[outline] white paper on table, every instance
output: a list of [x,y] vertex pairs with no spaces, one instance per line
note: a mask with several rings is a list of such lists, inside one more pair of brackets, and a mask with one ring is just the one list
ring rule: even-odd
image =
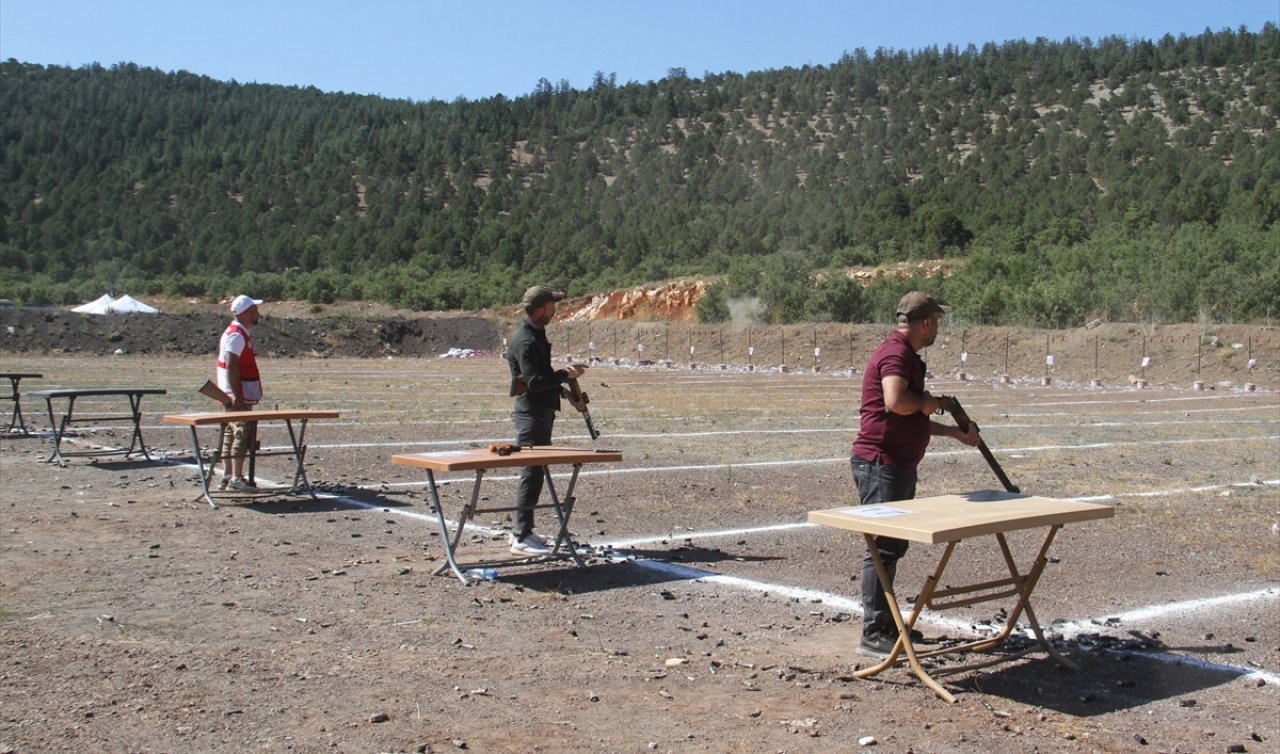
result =
[[890,506],[878,505],[862,506],[846,508],[841,511],[843,513],[868,518],[884,518],[910,514],[911,511]]

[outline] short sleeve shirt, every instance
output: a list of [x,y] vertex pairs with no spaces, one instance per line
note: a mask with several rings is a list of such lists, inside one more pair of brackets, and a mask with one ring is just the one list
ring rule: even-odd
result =
[[905,334],[895,330],[873,352],[863,376],[859,432],[852,448],[853,455],[866,461],[913,469],[917,467],[924,455],[930,440],[929,417],[919,412],[906,416],[891,413],[886,407],[883,386],[884,377],[898,376],[906,381],[908,390],[919,392],[924,391],[925,364],[910,344]]

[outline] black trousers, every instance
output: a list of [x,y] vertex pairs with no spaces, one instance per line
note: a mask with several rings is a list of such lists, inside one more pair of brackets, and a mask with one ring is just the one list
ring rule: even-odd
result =
[[[855,455],[851,460],[852,473],[859,492],[860,503],[864,505],[886,503],[914,498],[918,476],[916,470],[865,461]],[[864,555],[861,580],[864,637],[879,635],[896,636],[897,632],[871,553]],[[907,551],[909,544],[907,540],[878,536],[873,541],[890,580],[888,587],[892,588],[897,562]]]
[[[517,539],[522,539],[532,533],[534,528],[534,507],[541,496],[544,479],[544,467],[532,466],[522,468],[517,489],[516,503],[518,507],[513,516],[513,533]],[[537,409],[530,411],[513,411],[512,416],[516,432],[516,444],[522,447],[551,444],[553,427],[556,414],[556,409]]]

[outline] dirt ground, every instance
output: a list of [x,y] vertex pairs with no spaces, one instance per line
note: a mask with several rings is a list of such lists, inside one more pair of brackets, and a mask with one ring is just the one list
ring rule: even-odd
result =
[[[0,752],[917,752],[1280,752],[1280,396],[1265,384],[1247,393],[1239,372],[1201,392],[1184,384],[1088,387],[1088,371],[1041,386],[1036,371],[1019,373],[1007,384],[986,373],[961,381],[938,369],[932,389],[960,397],[1011,478],[1034,495],[1098,500],[1115,506],[1115,518],[1063,528],[1034,599],[1037,616],[1080,672],[1062,671],[1042,654],[944,679],[959,701],[948,706],[900,667],[872,680],[855,679],[861,538],[805,523],[807,511],[846,505],[854,498],[847,460],[859,383],[849,373],[597,363],[584,379],[603,446],[622,450],[622,463],[583,469],[571,529],[592,548],[586,569],[564,562],[500,570],[498,579],[469,585],[433,572],[445,557],[421,472],[388,462],[393,453],[453,450],[511,439],[503,362],[496,358],[273,356],[270,344],[262,364],[269,407],[338,409],[342,417],[309,426],[307,470],[319,500],[282,495],[222,501],[216,511],[200,499],[188,430],[161,423],[164,414],[210,410],[194,389],[209,375],[208,359],[175,354],[0,351],[0,370],[43,373],[23,388],[140,384],[169,390],[145,400],[143,431],[153,459],[108,457],[47,464],[50,442],[43,404],[22,404],[36,436],[0,438]],[[921,469],[920,496],[994,487],[997,481],[976,451],[938,440]],[[982,634],[1001,622],[1003,608],[994,602],[923,616],[920,624],[930,645]],[[479,513],[458,553],[465,559],[503,554],[507,513]],[[993,546],[973,539],[962,544],[946,574],[952,584],[992,577]],[[941,555],[941,546],[914,544],[898,570],[899,596],[912,594]],[[73,449],[128,444],[120,424],[102,424],[75,432]],[[481,506],[503,506],[514,493],[513,475],[495,472],[484,478]],[[444,475],[443,504],[454,516],[470,493],[470,474]],[[561,444],[591,446],[578,416],[562,413],[556,435]],[[257,470],[263,485],[291,478],[287,460],[272,457]],[[1034,555],[1040,532],[1010,537],[1020,563]],[[286,445],[279,427],[263,426],[264,449]],[[549,512],[541,511],[538,530],[553,533]]]

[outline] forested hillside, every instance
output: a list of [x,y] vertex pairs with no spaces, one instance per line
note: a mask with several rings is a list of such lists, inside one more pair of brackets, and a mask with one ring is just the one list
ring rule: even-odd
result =
[[[122,65],[71,68],[0,63],[0,296],[25,303],[76,303],[104,292],[216,297],[244,290],[266,298],[371,299],[422,309],[472,309],[515,302],[526,284],[550,281],[576,294],[681,276],[717,277],[699,308],[704,320],[725,318],[734,299],[757,298],[760,318],[775,322],[876,319],[906,286],[928,285],[972,322],[1063,326],[1098,317],[1115,320],[1248,320],[1271,315],[1280,281],[1280,30],[1270,23],[1261,30],[1208,31],[1197,37],[1009,42],[962,49],[854,51],[829,65],[693,77],[676,68],[659,82],[621,84],[604,72],[584,91],[542,80],[523,98],[416,102],[233,82]],[[941,258],[957,271],[942,281],[882,280],[866,290],[843,273],[848,266]]]

